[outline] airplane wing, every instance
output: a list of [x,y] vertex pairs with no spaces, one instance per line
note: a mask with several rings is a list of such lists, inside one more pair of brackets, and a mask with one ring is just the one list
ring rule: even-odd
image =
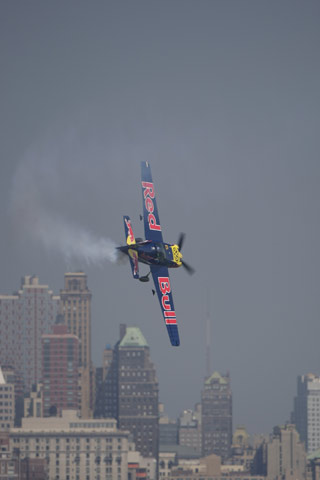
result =
[[163,242],[162,234],[158,211],[156,202],[154,186],[153,184],[150,166],[148,162],[141,162],[141,175],[142,189],[143,211],[144,222],[145,236],[146,240],[149,240],[157,242]]
[[172,294],[168,270],[168,268],[163,266],[151,266],[151,271],[162,311],[163,313],[164,319],[168,332],[171,343],[174,346],[179,346],[180,342],[176,317],[174,307]]

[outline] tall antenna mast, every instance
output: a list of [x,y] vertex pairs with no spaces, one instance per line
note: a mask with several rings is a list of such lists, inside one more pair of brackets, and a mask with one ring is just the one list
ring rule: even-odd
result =
[[211,371],[211,322],[210,315],[209,294],[209,289],[207,289],[206,308],[206,377],[210,376],[212,372]]

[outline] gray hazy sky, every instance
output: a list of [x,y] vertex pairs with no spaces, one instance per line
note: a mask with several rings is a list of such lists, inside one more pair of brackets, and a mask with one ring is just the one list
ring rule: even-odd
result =
[[[213,1],[165,1],[24,2],[2,1],[0,5],[0,136],[1,175],[0,180],[1,264],[0,293],[10,293],[18,289],[22,275],[35,273],[58,294],[66,270],[83,269],[87,274],[93,295],[92,322],[94,364],[100,365],[104,344],[117,342],[120,322],[140,326],[148,341],[159,378],[161,399],[172,418],[199,400],[205,372],[205,304],[208,291],[212,324],[212,370],[230,371],[234,402],[234,425],[245,424],[250,432],[270,432],[273,426],[289,419],[298,374],[313,372],[320,375],[319,332],[320,299],[319,220],[320,3],[316,1]],[[132,217],[135,235],[142,237],[140,175],[140,160],[150,161],[165,241],[175,242],[181,230],[187,234],[183,257],[197,269],[193,278],[180,269],[171,274],[182,347],[170,347],[157,299],[152,297],[151,286],[132,280],[129,265],[119,266],[101,258],[101,249],[109,248],[101,238],[124,244],[122,214]],[[75,238],[80,239],[77,256],[64,255]],[[100,252],[88,266],[85,257],[92,257],[93,252],[82,253],[89,243]]]

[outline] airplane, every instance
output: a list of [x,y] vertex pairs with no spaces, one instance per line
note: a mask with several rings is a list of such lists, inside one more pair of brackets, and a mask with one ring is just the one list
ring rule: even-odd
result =
[[[164,319],[172,346],[179,346],[180,342],[178,329],[171,288],[168,270],[170,268],[177,268],[183,266],[191,275],[195,270],[183,261],[181,251],[185,236],[181,234],[177,244],[171,244],[163,242],[162,231],[156,202],[154,185],[152,180],[151,169],[148,162],[141,162],[141,178],[145,240],[141,238],[135,238],[129,216],[123,216],[126,240],[126,246],[117,247],[117,249],[128,256],[130,261],[133,278],[138,279],[142,282],[147,282],[151,272],[160,304]],[[150,267],[150,271],[147,275],[139,276],[139,262],[146,264]],[[139,219],[143,220],[141,214]]]

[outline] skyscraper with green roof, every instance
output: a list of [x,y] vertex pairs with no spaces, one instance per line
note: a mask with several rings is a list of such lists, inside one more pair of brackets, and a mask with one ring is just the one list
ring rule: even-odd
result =
[[144,336],[138,327],[127,327],[123,325],[120,328],[120,339],[114,347],[111,363],[106,373],[103,385],[100,394],[99,408],[96,412],[98,416],[114,416],[118,422],[118,428],[130,431],[133,436],[136,448],[144,457],[152,457],[158,459],[158,439],[159,435],[158,416],[158,382],[155,369],[150,356],[150,349]]
[[118,352],[118,425],[120,429],[129,430],[133,435],[137,450],[145,457],[151,457],[158,458],[158,382],[155,369],[150,357],[150,349],[141,331],[138,327],[128,327],[125,334],[119,343]]

